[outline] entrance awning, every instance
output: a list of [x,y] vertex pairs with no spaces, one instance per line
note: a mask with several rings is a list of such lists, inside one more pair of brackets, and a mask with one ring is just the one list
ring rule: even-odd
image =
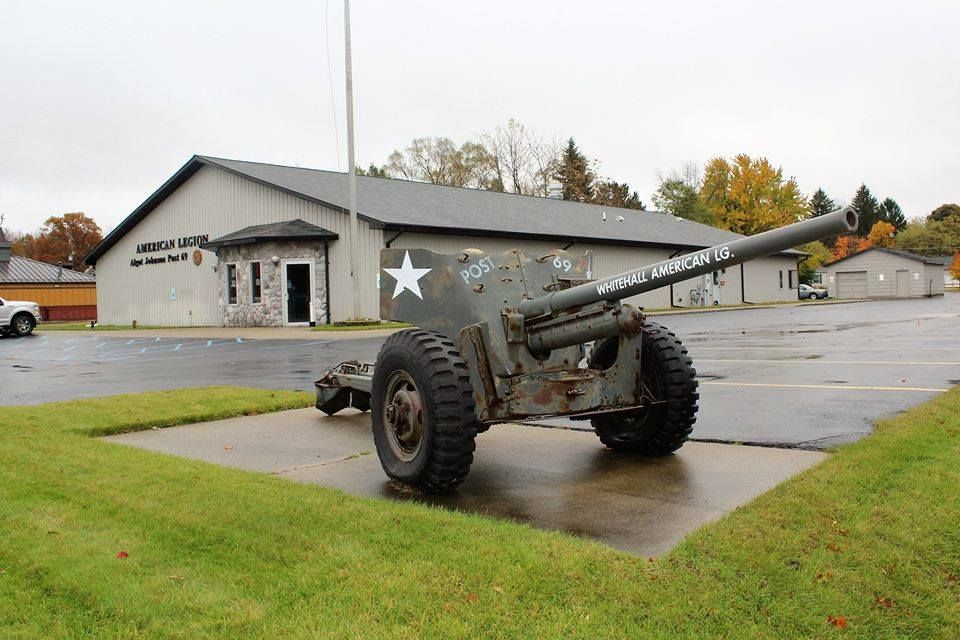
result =
[[208,250],[215,250],[221,247],[289,240],[311,240],[329,241],[338,239],[338,234],[300,219],[295,219],[276,223],[250,226],[202,244],[201,248]]

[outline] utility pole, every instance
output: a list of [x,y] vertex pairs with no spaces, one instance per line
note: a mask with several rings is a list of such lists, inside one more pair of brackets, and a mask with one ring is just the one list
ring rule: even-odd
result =
[[348,205],[350,221],[349,254],[349,262],[351,277],[352,301],[353,301],[351,319],[357,319],[361,318],[360,303],[360,295],[361,285],[357,267],[359,247],[358,234],[355,159],[354,122],[350,14],[350,5],[349,0],[344,0],[345,56],[346,93],[348,158]]

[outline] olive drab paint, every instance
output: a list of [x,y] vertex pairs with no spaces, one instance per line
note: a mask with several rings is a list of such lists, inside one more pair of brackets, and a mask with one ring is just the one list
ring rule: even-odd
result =
[[[857,228],[857,214],[850,208],[781,228],[717,245],[595,281],[588,280],[588,259],[559,249],[538,255],[516,250],[492,255],[473,248],[451,256],[422,249],[381,249],[380,310],[382,320],[407,322],[417,328],[408,330],[457,347],[458,369],[468,371],[477,428],[481,431],[496,423],[560,416],[587,418],[609,426],[642,414],[667,401],[646,381],[648,373],[666,365],[645,347],[652,339],[670,343],[674,356],[667,360],[684,364],[671,379],[682,379],[685,423],[671,451],[683,444],[695,419],[697,404],[695,369],[679,341],[669,331],[647,322],[641,310],[622,303],[622,299]],[[332,414],[349,405],[360,408],[383,405],[391,399],[370,396],[380,370],[373,365],[349,361],[317,381],[317,408]],[[593,357],[583,367],[587,343],[607,345],[602,363]]]

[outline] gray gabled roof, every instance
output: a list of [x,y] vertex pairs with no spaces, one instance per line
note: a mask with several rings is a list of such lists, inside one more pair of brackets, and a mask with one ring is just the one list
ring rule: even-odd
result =
[[295,240],[300,239],[334,240],[339,237],[336,233],[299,219],[260,225],[250,226],[205,243],[200,247],[208,250],[220,247],[271,241]]
[[[577,241],[622,245],[703,248],[741,238],[739,234],[652,211],[641,211],[546,198],[445,186],[395,179],[357,176],[357,215],[377,228],[395,231],[415,231],[461,235],[548,239],[564,243]],[[86,261],[91,264],[164,199],[203,166],[213,166],[248,179],[340,211],[347,211],[347,173],[335,172],[202,156],[195,156],[115,229],[87,256]],[[783,253],[799,257],[806,254],[792,250]]]
[[96,280],[94,275],[75,271],[50,264],[18,256],[12,256],[9,261],[0,261],[0,284],[94,284]]
[[922,262],[925,264],[930,264],[943,266],[947,263],[941,258],[922,255],[903,250],[884,247],[869,247],[860,251],[848,255],[844,257],[824,264],[823,266],[828,267],[871,251],[877,251],[905,258]]

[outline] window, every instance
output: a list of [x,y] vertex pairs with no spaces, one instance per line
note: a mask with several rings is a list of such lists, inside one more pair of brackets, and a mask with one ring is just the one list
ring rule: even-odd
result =
[[788,280],[789,288],[792,289],[796,288],[796,282],[795,275],[798,272],[794,270],[788,270]]
[[258,261],[252,261],[250,265],[251,302],[257,304],[262,302],[261,268],[261,263]]
[[231,305],[237,304],[237,264],[226,264],[227,294],[227,303]]
[[812,282],[816,284],[822,284],[823,280],[822,277],[822,273],[818,272],[817,272],[812,275]]
[[784,283],[783,272],[781,269],[779,272],[779,287],[781,290],[784,286]]

